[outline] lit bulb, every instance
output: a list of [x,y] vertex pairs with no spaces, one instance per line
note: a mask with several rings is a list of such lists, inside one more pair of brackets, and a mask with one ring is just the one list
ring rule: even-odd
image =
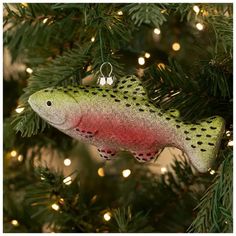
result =
[[95,41],[95,37],[92,37],[91,40],[91,42],[94,42]]
[[215,174],[215,170],[211,169],[210,172],[211,175],[214,175]]
[[194,4],[193,9],[197,15],[200,11],[200,9],[196,4],[195,6]]
[[163,63],[158,63],[157,66],[159,69],[165,69],[165,64]]
[[172,49],[175,51],[179,51],[180,49],[180,44],[176,42],[172,44]]
[[44,25],[48,20],[48,18],[45,18],[43,21]]
[[22,113],[20,112],[24,111],[25,108],[23,107],[18,107],[14,110],[18,113]]
[[106,78],[105,77],[101,77],[99,83],[99,84],[103,86],[104,85],[106,84]]
[[155,28],[153,32],[158,35],[162,32],[159,30],[161,29]]
[[144,65],[145,63],[145,58],[144,57],[140,57],[138,58],[138,62],[140,65]]
[[197,23],[196,26],[196,28],[200,31],[204,29],[204,25],[200,23]]
[[229,136],[231,135],[231,132],[230,131],[226,131],[226,135]]
[[233,140],[231,140],[228,142],[228,146],[233,146]]
[[124,178],[126,178],[131,174],[131,170],[130,169],[126,169],[122,171],[122,174]]
[[161,167],[161,173],[164,174],[167,172],[167,168],[165,167]]
[[64,165],[66,166],[70,166],[71,164],[71,160],[68,158],[64,160]]
[[150,56],[150,53],[146,52],[144,56],[146,58],[150,58],[151,54]]
[[33,72],[33,70],[32,69],[28,67],[27,69],[26,67],[26,72],[30,74],[34,73]]
[[12,153],[10,153],[12,157],[16,157],[17,156],[17,152],[14,150],[12,151],[10,152]]
[[104,177],[105,175],[104,169],[103,168],[99,168],[97,172],[100,177]]
[[104,217],[105,222],[106,221],[110,221],[111,217],[111,213],[110,212],[106,212],[103,217]]
[[64,185],[65,184],[66,185],[70,185],[72,182],[72,178],[69,176],[67,177],[63,180]]
[[61,207],[57,204],[55,203],[51,205],[51,208],[56,211],[58,211],[60,208]]
[[16,220],[12,220],[11,223],[13,226],[19,226],[19,222]]
[[122,11],[118,11],[117,14],[119,15],[123,15],[123,12]]
[[112,85],[113,84],[113,80],[112,77],[108,77],[107,80],[107,84]]
[[23,161],[23,155],[19,155],[17,158],[18,161],[21,162]]
[[63,205],[65,201],[63,200],[65,199],[61,198],[59,199],[59,203]]

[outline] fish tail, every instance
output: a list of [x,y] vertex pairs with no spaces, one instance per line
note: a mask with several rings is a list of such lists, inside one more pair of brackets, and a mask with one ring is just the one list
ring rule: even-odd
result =
[[219,116],[213,116],[191,125],[190,124],[189,131],[187,139],[186,137],[187,143],[186,150],[192,164],[197,168],[199,172],[206,172],[212,165],[217,156],[217,155],[222,137],[225,131],[225,122],[223,118]]

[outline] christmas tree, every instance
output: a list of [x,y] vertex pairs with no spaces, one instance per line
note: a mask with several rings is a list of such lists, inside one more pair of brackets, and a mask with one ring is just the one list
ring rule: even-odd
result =
[[[4,46],[3,117],[3,154],[4,158],[3,167],[4,180],[3,187],[3,232],[58,232],[75,233],[112,232],[128,233],[149,232],[233,232],[232,204],[233,154],[233,68],[233,5],[228,3],[217,4],[209,3],[199,4],[181,3],[43,3],[3,3],[3,42]],[[110,95],[112,91],[120,92],[116,85],[123,81],[135,88],[141,102],[145,100],[146,106],[161,110],[161,115],[168,114],[184,124],[199,125],[198,121],[207,122],[206,118],[217,116],[224,120],[225,130],[218,142],[220,143],[215,160],[207,171],[199,171],[186,153],[172,146],[159,151],[151,162],[141,163],[137,161],[129,150],[119,152],[110,161],[102,159],[95,147],[72,138],[50,125],[34,111],[28,101],[32,94],[49,88],[64,89],[67,94],[70,88],[76,91],[80,88],[100,89]],[[94,105],[92,101],[86,108],[91,110],[87,119],[92,115]],[[196,134],[200,137],[198,144],[202,144],[204,130]],[[142,96],[141,89],[145,89],[146,101]],[[116,100],[130,99],[128,95]],[[95,101],[98,95],[95,91],[93,97]],[[51,101],[47,101],[47,106],[52,106]],[[165,132],[166,138],[171,135]],[[202,154],[208,150],[202,149]],[[62,102],[61,109],[65,109]]]

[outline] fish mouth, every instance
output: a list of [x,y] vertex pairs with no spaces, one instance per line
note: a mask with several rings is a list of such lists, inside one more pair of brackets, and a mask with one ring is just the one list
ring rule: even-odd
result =
[[[38,112],[43,112],[46,116],[50,116],[50,114],[48,113],[38,105],[34,103],[29,99],[28,101],[32,109],[38,114],[40,113]],[[65,124],[66,120],[66,115],[65,118],[60,122],[53,122],[44,117],[42,117],[45,121],[52,125],[61,125]],[[40,114],[39,116],[41,117]]]

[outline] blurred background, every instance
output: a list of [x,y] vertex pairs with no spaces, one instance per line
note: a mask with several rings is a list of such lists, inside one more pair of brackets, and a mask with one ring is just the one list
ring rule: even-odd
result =
[[[4,127],[3,160],[4,184],[3,206],[4,218],[4,232],[64,232],[68,233],[83,232],[232,232],[232,151],[233,144],[232,107],[233,101],[232,44],[233,38],[232,34],[233,16],[232,4],[118,4],[40,3],[3,4],[3,45],[4,49],[3,62],[3,111]],[[174,108],[180,110],[182,119],[189,122],[215,115],[221,115],[226,120],[226,129],[216,161],[211,169],[206,173],[200,173],[191,166],[183,152],[175,148],[165,148],[154,163],[139,164],[129,152],[120,152],[115,160],[103,161],[95,147],[84,144],[65,135],[47,124],[32,111],[27,102],[29,96],[38,90],[60,84],[65,86],[72,83],[83,84],[95,84],[101,77],[99,70],[104,60],[113,64],[113,76],[118,80],[123,76],[134,74],[138,77],[147,91],[150,101],[158,107],[165,109]],[[85,77],[93,73],[95,77]]]

